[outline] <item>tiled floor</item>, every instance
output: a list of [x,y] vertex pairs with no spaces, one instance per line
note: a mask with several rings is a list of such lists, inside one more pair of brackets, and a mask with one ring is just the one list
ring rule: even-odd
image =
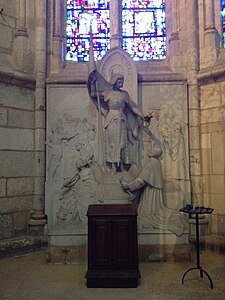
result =
[[140,263],[139,266],[142,278],[140,284],[137,288],[128,289],[96,288],[94,289],[86,287],[85,275],[87,268],[86,264],[66,265],[47,265],[45,262],[45,251],[37,252],[22,256],[11,258],[7,258],[0,260],[0,300],[13,299],[20,300],[39,299],[43,300],[48,299],[60,299],[65,300],[69,299],[80,300],[143,300],[148,299],[167,300],[184,299],[192,300],[203,299],[207,300],[214,299],[221,300],[225,299],[225,256],[205,249],[201,254],[201,265],[210,275],[214,285],[213,289],[210,288],[210,283],[207,277],[200,278],[198,269],[191,271],[186,276],[183,285],[181,282],[184,272],[190,268],[196,266],[196,262],[150,262]]

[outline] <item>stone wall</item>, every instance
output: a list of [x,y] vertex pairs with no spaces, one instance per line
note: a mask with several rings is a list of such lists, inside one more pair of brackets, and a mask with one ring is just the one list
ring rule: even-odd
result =
[[214,211],[211,217],[211,233],[219,235],[225,236],[225,206],[224,202],[225,196],[225,99],[224,95],[225,89],[225,81],[220,81],[218,82],[210,82],[206,85],[201,86],[200,90],[201,94],[201,136],[202,158],[203,197],[205,206],[213,207]]
[[202,180],[199,185],[203,193],[195,204],[208,206],[214,208],[214,212],[208,217],[210,221],[209,224],[211,233],[218,236],[225,236],[225,205],[224,203],[225,195],[225,108],[224,88],[225,86],[224,76],[225,58],[225,50],[222,46],[222,34],[220,10],[220,1],[206,1],[200,0],[199,3],[199,71],[197,76],[199,87],[200,102],[199,111],[200,138],[201,156],[201,160],[200,169]]
[[33,53],[34,45],[33,40],[34,32],[33,7],[34,1],[29,1],[29,6],[27,1],[9,1],[3,0],[0,4],[1,13],[0,16],[0,115],[0,239],[3,239],[23,235],[28,233],[28,223],[32,210],[33,205],[34,183],[34,129],[35,77],[33,73],[34,65],[34,57]]
[[[0,15],[0,158],[0,239],[16,236],[27,233],[28,225],[33,209],[36,216],[35,223],[42,216],[44,203],[45,123],[45,91],[46,69],[51,83],[62,83],[85,84],[89,67],[85,64],[74,64],[63,60],[63,52],[65,41],[63,24],[65,24],[65,1],[2,0],[0,6],[3,10]],[[211,232],[220,235],[225,235],[225,209],[224,200],[225,188],[224,161],[225,153],[224,136],[225,121],[224,111],[225,99],[224,95],[225,87],[224,75],[225,59],[225,50],[221,48],[221,29],[219,1],[190,0],[190,1],[181,0],[172,4],[167,0],[168,59],[164,61],[137,62],[137,70],[139,74],[139,81],[148,84],[154,82],[164,83],[169,80],[181,80],[187,83],[187,96],[189,120],[189,149],[192,192],[192,201],[196,204],[214,207],[215,211],[210,217]],[[46,67],[46,56],[48,54],[48,62]],[[48,22],[45,20],[48,12]]]
[[0,146],[0,190],[0,238],[7,238],[22,234],[27,233],[27,223],[32,206],[33,185],[34,181],[33,172],[34,125],[34,91],[32,90],[3,83],[0,83]]

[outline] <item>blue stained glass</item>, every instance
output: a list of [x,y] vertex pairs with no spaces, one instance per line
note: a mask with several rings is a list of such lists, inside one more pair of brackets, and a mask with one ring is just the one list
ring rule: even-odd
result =
[[165,0],[122,0],[122,25],[123,43],[123,47],[131,56],[135,60],[166,59],[166,37],[165,14]]
[[67,23],[66,27],[67,41],[67,47],[66,60],[81,61],[89,61],[90,35],[90,28],[92,28],[93,38],[92,37],[93,45],[93,49],[94,55],[97,60],[102,58],[109,49],[110,24],[109,19],[109,0],[67,0]]
[[221,14],[222,30],[222,47],[225,48],[225,0],[221,0]]

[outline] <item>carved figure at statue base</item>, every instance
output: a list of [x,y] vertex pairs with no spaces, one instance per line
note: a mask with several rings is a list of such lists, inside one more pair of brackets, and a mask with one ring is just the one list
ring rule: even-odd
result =
[[143,168],[138,176],[132,181],[128,183],[122,179],[121,182],[122,188],[130,193],[132,193],[142,189],[142,192],[139,200],[138,209],[138,223],[140,231],[145,228],[153,228],[157,229],[168,230],[172,232],[178,236],[182,235],[187,228],[187,224],[186,220],[180,212],[172,209],[168,208],[164,202],[163,195],[163,180],[161,168],[160,159],[162,152],[161,148],[155,147],[152,151],[148,153],[149,161]]
[[103,201],[102,187],[100,183],[101,177],[101,171],[98,165],[93,159],[92,155],[88,156],[78,158],[76,162],[77,170],[72,178],[61,187],[62,193],[60,200],[60,206],[59,211],[57,215],[59,222],[76,223],[86,223],[87,219],[86,215],[89,204],[96,204]]

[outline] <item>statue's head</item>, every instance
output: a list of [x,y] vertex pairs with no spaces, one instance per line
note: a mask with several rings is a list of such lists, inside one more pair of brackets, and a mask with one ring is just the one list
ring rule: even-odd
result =
[[152,148],[153,149],[148,151],[148,155],[149,157],[153,157],[160,158],[162,154],[162,149],[159,147],[155,146]]
[[124,81],[124,75],[123,75],[119,73],[114,73],[116,74],[112,74],[110,81],[111,86],[112,85],[115,85],[118,80],[122,80],[123,83]]

